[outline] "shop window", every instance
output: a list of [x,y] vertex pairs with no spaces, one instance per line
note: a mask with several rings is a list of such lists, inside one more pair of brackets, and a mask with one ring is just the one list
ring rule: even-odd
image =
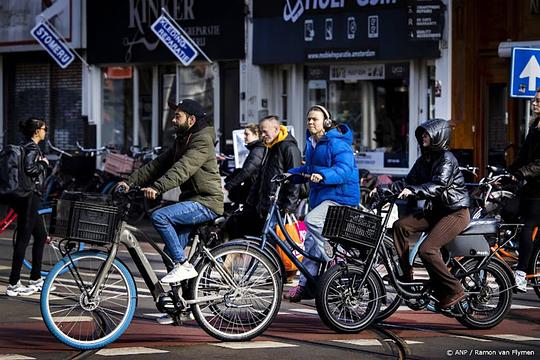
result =
[[[214,113],[214,72],[211,64],[201,63],[196,63],[187,67],[181,66],[177,68],[171,66],[163,67],[161,74],[162,107],[161,109],[160,144],[167,146],[171,146],[174,140],[171,120],[175,114],[169,109],[168,102],[175,103],[177,99],[176,92],[177,88],[179,93],[178,99],[192,99],[198,101],[203,107],[207,115],[207,120],[213,123]],[[178,73],[178,80],[175,78]]]
[[[397,168],[408,168],[409,114],[409,91],[407,81],[403,79],[388,79],[384,80],[338,80],[329,82],[328,99],[328,106],[336,121],[347,123],[354,130],[354,147],[358,152],[358,163],[360,167],[370,169]],[[320,83],[310,89],[309,96],[320,100],[324,99],[324,89]]]
[[138,139],[138,145],[142,148],[148,148],[152,146],[151,142],[152,136],[152,67],[141,67],[139,70],[139,116]]
[[102,69],[103,81],[103,121],[101,127],[101,144],[113,147],[120,151],[126,152],[133,143],[133,133],[131,130],[133,127],[133,76],[131,67],[107,67]]

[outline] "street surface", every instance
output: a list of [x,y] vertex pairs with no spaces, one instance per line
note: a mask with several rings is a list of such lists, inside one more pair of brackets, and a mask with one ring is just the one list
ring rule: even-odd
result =
[[[396,358],[423,359],[540,359],[540,300],[531,288],[527,294],[515,295],[511,312],[501,324],[491,330],[468,330],[453,319],[426,311],[415,312],[404,307],[384,322],[357,334],[348,335],[338,334],[325,327],[318,317],[313,300],[292,305],[284,300],[277,318],[263,336],[246,343],[222,343],[209,336],[199,328],[195,321],[188,322],[182,326],[160,325],[154,320],[159,315],[150,295],[126,251],[121,251],[120,256],[130,267],[137,279],[139,298],[136,314],[130,326],[120,339],[105,349],[92,352],[76,351],[60,343],[49,333],[41,319],[38,294],[25,298],[9,298],[5,294],[9,273],[12,250],[11,235],[5,231],[0,237],[0,310],[2,317],[0,328],[0,359],[69,359],[80,358],[103,359],[107,357],[138,359],[259,359],[299,359],[392,359]],[[148,258],[158,271],[159,277],[166,273],[164,267],[156,253],[148,246]],[[27,281],[29,272],[23,269],[23,281]]]

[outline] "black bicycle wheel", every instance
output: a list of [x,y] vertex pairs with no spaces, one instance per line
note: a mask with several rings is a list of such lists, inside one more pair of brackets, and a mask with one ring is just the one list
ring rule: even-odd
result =
[[317,310],[322,321],[330,328],[338,332],[345,333],[356,333],[368,327],[375,319],[379,311],[382,292],[375,272],[371,271],[361,289],[360,282],[364,275],[364,269],[355,265],[337,265],[325,272],[320,279],[316,299]]
[[[478,266],[481,260],[473,259],[464,263],[463,266],[456,274],[465,290],[465,292],[469,294],[465,301],[460,302],[459,306],[465,315],[461,317],[456,318],[460,323],[471,329],[488,329],[493,327],[500,323],[510,309],[512,300],[511,280],[502,267],[493,260],[486,266],[480,269]],[[471,272],[466,276],[460,276],[461,273],[466,273]]]

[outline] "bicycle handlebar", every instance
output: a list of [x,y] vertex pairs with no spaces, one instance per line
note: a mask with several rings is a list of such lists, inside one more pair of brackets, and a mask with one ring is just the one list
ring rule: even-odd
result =
[[98,154],[100,153],[107,152],[107,154],[110,150],[106,146],[99,148],[84,148],[77,140],[76,145],[77,147],[80,152],[87,153],[94,153]]
[[61,149],[54,146],[50,140],[47,141],[47,142],[50,149],[51,149],[57,152],[62,155],[68,156],[69,157],[73,157],[73,155]]

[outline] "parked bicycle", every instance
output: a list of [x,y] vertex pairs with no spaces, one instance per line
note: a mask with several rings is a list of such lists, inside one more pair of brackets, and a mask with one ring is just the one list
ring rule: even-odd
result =
[[[486,329],[498,325],[510,309],[514,282],[511,269],[491,251],[485,236],[496,236],[502,247],[514,239],[519,229],[520,224],[503,224],[494,219],[490,220],[472,221],[466,230],[444,248],[444,258],[453,275],[460,280],[467,296],[450,310],[441,309],[438,305],[438,299],[433,296],[432,284],[428,281],[403,282],[397,278],[401,275],[401,270],[394,259],[395,249],[384,246],[384,228],[389,218],[388,213],[384,218],[347,207],[331,207],[327,216],[323,236],[330,238],[336,255],[344,260],[326,271],[319,280],[316,302],[318,313],[325,324],[338,332],[351,333],[361,331],[370,325],[378,316],[381,298],[384,298],[382,280],[376,268],[380,263],[384,264],[390,281],[399,296],[396,301],[402,301],[413,310],[427,309],[455,318],[466,327],[476,329]],[[379,209],[386,203],[394,204],[397,195],[383,196],[375,205]],[[411,250],[411,259],[415,259],[418,246]]]
[[83,195],[80,200],[60,203],[55,221],[65,225],[64,234],[66,244],[76,241],[91,243],[99,248],[67,254],[51,271],[44,284],[41,299],[41,310],[44,321],[50,332],[64,344],[79,349],[96,349],[112,343],[126,330],[134,315],[137,299],[137,288],[131,272],[117,256],[120,244],[125,246],[155,301],[158,310],[169,314],[180,325],[180,314],[191,311],[199,325],[210,335],[225,341],[245,341],[262,334],[276,316],[280,306],[282,285],[278,271],[272,260],[262,251],[249,242],[231,242],[209,249],[200,237],[199,230],[206,224],[201,224],[193,234],[188,261],[195,264],[198,276],[186,282],[171,285],[171,289],[165,289],[161,284],[139,243],[139,239],[144,239],[162,256],[166,265],[172,267],[172,259],[139,229],[126,223],[125,218],[130,206],[142,194],[139,190],[133,189],[128,192],[115,194],[112,203],[98,203],[90,201]]

